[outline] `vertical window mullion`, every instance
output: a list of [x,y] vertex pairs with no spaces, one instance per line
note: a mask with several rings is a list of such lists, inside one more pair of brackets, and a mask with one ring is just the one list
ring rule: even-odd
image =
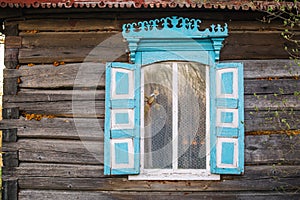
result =
[[141,69],[141,100],[140,105],[141,105],[140,109],[141,123],[140,131],[141,133],[140,148],[141,156],[140,154],[141,164],[140,162],[141,171],[145,170],[144,169],[145,152],[144,143],[145,132],[144,125],[144,108],[145,104],[144,99],[145,92],[144,85],[144,71],[145,70]]
[[178,66],[176,62],[173,62],[172,65],[173,72],[172,81],[172,85],[173,89],[172,96],[173,113],[172,118],[172,131],[173,129],[172,138],[172,168],[173,170],[177,170],[178,168]]
[[206,169],[209,173],[210,171],[210,103],[211,99],[210,92],[210,83],[214,80],[210,80],[211,76],[210,72],[210,68],[206,66],[206,81],[205,79],[206,85],[206,138],[205,136],[206,140]]

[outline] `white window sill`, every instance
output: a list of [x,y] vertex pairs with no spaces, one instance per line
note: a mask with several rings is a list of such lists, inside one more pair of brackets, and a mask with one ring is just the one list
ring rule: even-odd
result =
[[220,180],[220,175],[208,173],[206,170],[178,170],[175,172],[171,170],[147,170],[138,175],[130,175],[128,176],[128,180]]

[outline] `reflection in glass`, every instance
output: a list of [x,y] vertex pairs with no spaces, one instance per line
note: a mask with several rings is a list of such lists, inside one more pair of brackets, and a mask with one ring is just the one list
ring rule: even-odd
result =
[[155,169],[172,168],[172,65],[169,63],[158,63],[143,68],[144,72],[144,92],[145,96],[144,109],[144,131],[145,138],[144,142],[145,154],[145,168]]

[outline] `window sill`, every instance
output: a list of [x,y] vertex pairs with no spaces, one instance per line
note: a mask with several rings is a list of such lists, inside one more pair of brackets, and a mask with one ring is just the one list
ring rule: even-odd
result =
[[176,170],[178,171],[174,172],[171,170],[157,170],[153,169],[155,170],[149,170],[142,172],[138,175],[130,175],[128,176],[128,180],[220,180],[220,176],[221,175],[208,173],[206,170]]

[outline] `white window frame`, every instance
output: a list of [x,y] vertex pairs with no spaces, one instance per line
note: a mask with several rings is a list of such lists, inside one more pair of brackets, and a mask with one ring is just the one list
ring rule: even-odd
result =
[[[141,125],[140,129],[141,133],[140,146],[140,173],[137,175],[129,175],[128,178],[130,180],[220,180],[220,174],[211,174],[210,165],[210,101],[210,66],[206,66],[206,140],[206,169],[177,169],[178,165],[178,157],[177,159],[178,151],[178,130],[177,126],[178,122],[178,98],[176,94],[178,93],[178,68],[176,60],[175,62],[172,62],[172,72],[173,76],[172,80],[173,94],[172,100],[173,110],[173,115],[172,119],[173,129],[172,138],[177,138],[172,140],[172,169],[144,169],[144,113],[144,100],[145,99],[141,98],[141,110],[140,108],[141,116]],[[143,97],[145,93],[144,88],[144,71],[142,67],[141,74],[141,96]]]

